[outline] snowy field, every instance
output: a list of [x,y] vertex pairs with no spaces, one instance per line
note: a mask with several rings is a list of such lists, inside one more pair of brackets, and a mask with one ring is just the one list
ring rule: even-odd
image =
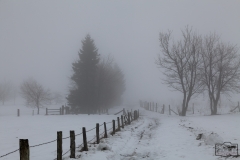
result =
[[[82,127],[86,127],[86,130],[93,129],[96,125],[96,123],[102,124],[104,122],[110,122],[114,119],[118,119],[116,115],[88,115],[84,114],[80,115],[45,115],[45,109],[40,109],[40,115],[36,115],[37,110],[34,111],[35,115],[33,117],[32,113],[33,109],[22,106],[1,106],[0,113],[0,156],[14,150],[19,148],[19,139],[29,139],[29,145],[31,146],[54,140],[57,138],[57,131],[63,131],[63,137],[69,137],[69,130],[74,130],[76,135],[82,132]],[[40,146],[38,147],[30,148],[30,158],[34,160],[41,159],[54,159],[56,156],[56,142],[54,142],[49,144]],[[8,160],[19,159],[19,151],[2,158]],[[69,151],[69,139],[65,139],[67,140],[63,140],[63,152]],[[94,138],[95,134],[95,130],[87,133],[88,140]],[[80,145],[82,142],[82,136],[76,136],[76,145]],[[123,108],[116,108],[115,110],[111,110],[111,112],[115,112],[120,110]],[[17,109],[20,109],[20,117],[17,117]],[[100,133],[104,132],[103,131],[103,126],[100,127]],[[49,108],[59,108],[59,106],[52,106]],[[112,127],[110,123],[106,126],[108,128]]]
[[[230,142],[240,144],[240,113],[213,116],[193,115],[185,117],[181,117],[173,115],[163,115],[155,112],[147,111],[139,107],[140,111],[140,118],[114,135],[106,139],[102,139],[100,145],[89,145],[89,152],[77,152],[78,159],[87,160],[136,160],[140,159],[155,160],[176,160],[180,159],[195,160],[223,160],[226,158],[215,156],[215,152],[214,143],[219,142]],[[84,127],[88,130],[95,127],[96,123],[110,122],[112,119],[116,119],[117,115],[66,115],[62,116],[58,115],[45,116],[45,110],[41,110],[41,115],[36,115],[32,116],[32,110],[23,106],[21,109],[21,116],[17,117],[16,107],[1,108],[0,115],[0,156],[18,148],[18,143],[19,139],[29,139],[30,146],[56,139],[57,131],[63,131],[63,137],[69,136],[69,130],[75,130],[75,134],[81,133],[81,128]],[[48,160],[52,160],[56,158],[56,142],[55,142],[38,147],[30,148],[30,159],[35,160],[41,159]],[[19,152],[16,152],[0,159],[8,160],[19,159]],[[69,138],[63,141],[63,153],[69,149]],[[87,133],[88,140],[94,138],[95,130]],[[76,136],[76,146],[82,143],[82,136]],[[201,133],[203,134],[202,140],[196,140],[197,135]],[[115,113],[123,108],[118,108],[110,111],[110,113]],[[69,154],[66,154],[63,159],[68,160]],[[229,157],[228,159],[240,159],[240,158],[233,158]],[[100,133],[104,130],[101,126]],[[111,124],[106,127],[110,128]],[[103,147],[107,150],[102,150]]]

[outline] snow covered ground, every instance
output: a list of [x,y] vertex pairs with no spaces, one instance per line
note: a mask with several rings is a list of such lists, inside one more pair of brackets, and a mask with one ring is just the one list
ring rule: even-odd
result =
[[[141,108],[136,108],[140,110],[141,117],[137,120],[114,135],[102,140],[99,145],[89,144],[89,152],[80,152],[77,150],[77,155],[78,159],[87,160],[139,160],[143,159],[154,160],[176,160],[180,159],[195,160],[212,160],[216,159],[220,160],[226,158],[215,156],[215,150],[214,145],[207,142],[230,142],[240,144],[240,113],[212,116],[193,115],[185,117],[181,117],[173,115],[163,115],[155,112],[147,111]],[[58,116],[30,115],[26,114],[20,117],[12,115],[4,116],[0,111],[0,156],[13,150],[18,149],[18,139],[29,138],[30,146],[40,143],[56,139],[56,131],[63,131],[63,137],[69,136],[69,130],[75,130],[75,134],[81,133],[81,128],[85,126],[87,130],[95,127],[96,123],[108,122],[118,117],[115,115],[70,115]],[[37,147],[30,148],[30,159],[35,160],[41,159],[50,160],[56,159],[56,141],[49,144]],[[14,153],[2,158],[6,160],[19,159],[19,152]],[[69,149],[69,138],[63,141],[63,153]],[[87,133],[88,140],[94,138],[95,130]],[[82,135],[75,138],[77,146],[82,143]],[[202,140],[196,140],[197,135],[201,133],[203,134]],[[114,110],[110,110],[110,114],[120,110],[120,107]],[[65,160],[70,160],[68,153],[64,157]],[[209,139],[209,135],[215,135],[214,139]],[[230,158],[227,159],[240,159],[240,158]],[[100,133],[104,130],[101,127]],[[112,124],[108,124],[109,129]]]
[[[104,122],[111,122],[114,118],[116,121],[117,115],[88,115],[84,114],[80,115],[45,115],[45,109],[40,109],[40,115],[36,115],[36,108],[35,111],[35,116],[32,115],[32,108],[28,108],[24,106],[1,106],[0,113],[0,156],[19,148],[19,139],[29,139],[29,145],[31,146],[54,140],[57,138],[57,131],[63,131],[63,137],[69,137],[69,130],[74,130],[76,135],[82,132],[82,127],[86,127],[86,130],[93,129],[96,125],[96,123],[102,124]],[[56,156],[56,142],[32,148],[30,148],[30,158],[34,160],[46,159],[53,160]],[[19,159],[19,152],[14,153],[0,159],[8,160]],[[65,139],[63,142],[63,152],[69,151],[69,139]],[[95,134],[95,130],[91,130],[93,131],[87,133],[88,140],[94,138]],[[82,142],[82,136],[76,136],[76,145],[81,144]],[[20,117],[17,117],[17,108],[21,109],[20,110]],[[104,132],[103,131],[103,127],[100,127],[100,133]],[[112,127],[110,123],[106,126],[108,128]],[[59,108],[59,106],[52,106],[52,108]],[[122,109],[123,108],[119,108],[118,111]]]

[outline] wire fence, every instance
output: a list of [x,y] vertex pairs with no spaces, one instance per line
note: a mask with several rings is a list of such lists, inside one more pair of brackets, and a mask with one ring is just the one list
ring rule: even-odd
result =
[[[56,139],[54,140],[53,140],[46,142],[31,146],[28,147],[30,148],[36,147],[52,143],[57,141],[57,139]],[[113,127],[110,128],[105,131],[105,128],[104,131],[100,134],[99,135],[99,139],[103,139],[105,136],[105,134],[109,134],[108,133],[111,129],[113,132]],[[122,126],[127,124],[129,122],[127,122],[129,118],[131,118],[133,120],[132,114],[131,112],[131,117],[128,117],[126,115],[122,115],[123,120],[124,124],[122,124]],[[18,151],[20,151],[20,149],[17,149],[15,150],[0,156],[0,158],[2,158],[14,153]],[[95,135],[91,140],[87,141],[88,144],[92,144],[96,143],[96,141],[92,142],[94,139],[97,139]],[[101,124],[100,126],[99,124],[99,127],[104,125],[104,123],[107,125],[108,124],[109,124],[113,123],[113,119],[112,121],[108,122],[105,122]],[[70,149],[68,150],[61,155],[63,156],[70,152],[72,150]],[[92,130],[96,130],[97,127],[94,127],[94,128],[87,130],[86,133],[92,131]],[[84,133],[82,132],[74,135],[76,136],[74,137],[82,135]],[[61,139],[63,140],[71,138],[71,136],[68,136],[63,138]],[[84,143],[81,144],[77,147],[75,148],[79,148],[83,147]],[[116,119],[118,120],[114,120],[116,122],[120,119]]]

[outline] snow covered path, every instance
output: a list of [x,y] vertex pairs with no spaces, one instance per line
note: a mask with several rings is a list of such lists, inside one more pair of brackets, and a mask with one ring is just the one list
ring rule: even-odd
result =
[[93,160],[97,159],[106,160],[119,160],[123,159],[125,160],[130,159],[128,160],[141,159],[145,159],[150,157],[157,156],[157,150],[153,150],[155,149],[151,147],[148,147],[153,143],[155,135],[156,135],[155,131],[159,126],[159,119],[154,118],[148,119],[150,118],[141,117],[138,121],[132,122],[133,123],[129,126],[125,126],[125,128],[120,132],[118,132],[113,136],[107,139],[102,139],[101,143],[106,145],[110,147],[112,149],[103,151],[96,150],[95,146],[86,154],[82,154],[82,155],[81,159],[88,160],[92,159]]
[[187,128],[182,126],[184,121],[185,124],[189,122],[185,119],[191,118],[193,117],[185,117],[173,116],[161,115],[157,113],[141,110],[142,115],[138,121],[133,122],[130,126],[126,126],[121,132],[117,132],[116,135],[110,137],[101,141],[101,145],[102,145],[109,149],[102,151],[96,146],[92,146],[89,152],[82,153],[80,159],[87,160],[95,160],[99,159],[104,160],[139,160],[143,159],[152,160],[176,160],[180,159],[195,160],[222,160],[226,158],[215,156],[215,151],[214,146],[210,145],[206,145],[200,140],[196,140],[196,133],[191,131]]
[[195,135],[179,125],[179,117],[168,117],[164,118],[161,118],[161,126],[158,130],[159,135],[156,140],[156,144],[160,153],[158,154],[160,155],[158,159],[170,160],[174,159],[203,160],[210,160],[218,158],[219,157],[215,157],[214,152],[215,154],[214,149],[212,146],[208,146],[204,147],[199,146],[200,141],[197,141]]
[[208,160],[217,159],[218,157],[214,156],[214,148],[211,146],[199,146],[199,141],[197,141],[195,135],[191,132],[179,125],[180,119],[179,117],[168,117],[168,116],[142,110],[141,112],[145,116],[141,116],[139,120],[134,122],[130,126],[126,126],[121,132],[117,132],[115,135],[101,141],[102,144],[106,145],[111,149],[102,151],[93,146],[90,147],[90,151],[82,154],[80,159],[87,160],[93,160],[97,159],[106,160],[139,160],[143,159],[154,160],[161,159],[165,160],[182,159],[189,159],[200,160],[204,159]]

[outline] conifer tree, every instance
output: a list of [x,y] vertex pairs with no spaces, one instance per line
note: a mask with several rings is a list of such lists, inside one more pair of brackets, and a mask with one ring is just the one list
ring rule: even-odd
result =
[[96,111],[96,76],[97,66],[99,62],[99,56],[98,51],[94,43],[94,40],[90,37],[89,33],[82,42],[82,47],[79,52],[79,54],[78,52],[79,58],[76,62],[72,63],[73,74],[71,78],[73,85],[70,90],[67,98],[68,102],[69,105],[73,108],[80,111],[80,113],[92,113]]

